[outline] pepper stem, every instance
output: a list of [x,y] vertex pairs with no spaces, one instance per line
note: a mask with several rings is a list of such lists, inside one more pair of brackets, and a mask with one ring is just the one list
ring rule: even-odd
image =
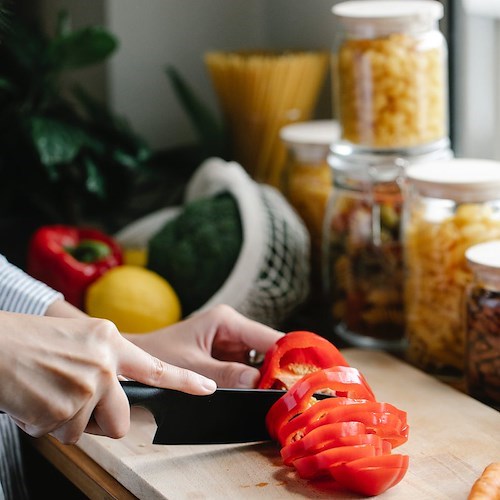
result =
[[65,247],[65,251],[72,255],[77,260],[84,263],[91,263],[96,262],[107,257],[111,254],[111,248],[105,243],[97,240],[85,239],[79,242],[79,244],[73,247]]

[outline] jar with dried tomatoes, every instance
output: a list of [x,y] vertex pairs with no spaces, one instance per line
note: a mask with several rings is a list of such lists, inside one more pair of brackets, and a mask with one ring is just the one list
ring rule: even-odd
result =
[[405,174],[407,166],[420,162],[448,158],[452,156],[448,140],[443,140],[438,144],[400,150],[378,150],[355,148],[349,142],[341,141],[332,144],[329,159],[333,172],[334,188],[327,207],[323,232],[323,278],[334,331],[340,339],[354,346],[392,350],[403,350],[405,342],[405,323],[403,293],[404,270],[401,231]]
[[466,387],[469,394],[473,397],[487,404],[500,408],[500,239],[471,246],[467,251],[465,255],[469,267],[473,274],[471,283],[467,287],[465,306],[466,315],[465,320],[466,340],[465,373]]

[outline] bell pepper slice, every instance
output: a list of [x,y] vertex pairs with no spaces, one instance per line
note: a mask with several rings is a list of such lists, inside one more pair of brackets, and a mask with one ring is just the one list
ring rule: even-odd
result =
[[317,402],[313,394],[319,392],[325,392],[337,396],[358,399],[365,399],[375,401],[375,396],[362,374],[355,368],[343,366],[334,366],[308,374],[294,384],[270,409],[266,416],[266,425],[271,437],[278,440],[283,446],[284,442],[279,436],[284,425],[292,419]]
[[303,479],[311,479],[321,477],[329,474],[329,469],[334,466],[354,461],[363,458],[372,457],[377,455],[390,453],[391,449],[389,444],[382,442],[374,444],[370,443],[368,442],[359,444],[334,447],[322,451],[316,454],[305,456],[294,461],[293,463],[299,475]]
[[266,353],[261,370],[261,376],[258,387],[264,389],[288,389],[305,375],[332,366],[349,366],[342,354],[332,343],[323,337],[308,331],[293,331],[288,333],[276,342],[274,346]]
[[[354,421],[349,421],[325,425],[317,428],[304,436],[303,438],[284,446],[280,451],[283,461],[286,465],[291,466],[295,460],[303,457],[307,455],[311,455],[332,447],[346,445],[363,444],[362,440],[366,436],[380,440],[382,439],[374,434],[367,434],[366,427],[363,423]],[[365,442],[364,444],[370,444]]]
[[279,437],[286,445],[306,436],[316,429],[326,425],[341,422],[354,421],[362,423],[366,426],[366,432],[372,434],[376,434],[388,441],[393,447],[397,447],[407,441],[408,432],[409,426],[397,416],[393,414],[384,412],[373,412],[357,408],[358,405],[350,405],[333,409],[322,418],[317,420],[314,416],[314,406],[305,411],[303,415],[312,414],[311,423],[301,428],[299,423],[292,420],[280,430]]
[[49,225],[40,227],[31,238],[29,245],[27,264],[27,270],[30,275],[62,293],[68,302],[83,310],[85,293],[88,286],[112,267],[123,264],[122,249],[113,238],[98,230],[90,228],[81,228],[64,225]]
[[380,455],[365,457],[342,463],[335,463],[328,470],[337,483],[347,490],[367,496],[374,496],[380,494],[399,483],[403,478],[408,470],[409,460],[408,455],[396,454],[390,455]]

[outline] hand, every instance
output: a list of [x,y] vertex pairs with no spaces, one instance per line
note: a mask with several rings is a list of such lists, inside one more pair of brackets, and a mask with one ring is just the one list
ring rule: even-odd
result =
[[255,368],[247,365],[249,350],[254,349],[261,353],[265,353],[284,334],[269,327],[247,318],[228,306],[220,305],[209,310],[195,314],[183,321],[169,327],[148,334],[127,334],[127,338],[143,349],[163,360],[184,368],[192,369],[213,379],[222,387],[252,388],[256,386],[260,376],[259,371]]
[[82,315],[74,318],[64,317],[46,317],[0,312],[0,409],[9,414],[21,429],[35,437],[50,433],[64,443],[75,443],[84,431],[119,438],[127,433],[130,422],[130,409],[127,398],[119,383],[119,375],[139,381],[149,385],[176,389],[193,394],[210,394],[217,388],[214,382],[198,374],[169,365],[145,352],[125,339],[111,322]]

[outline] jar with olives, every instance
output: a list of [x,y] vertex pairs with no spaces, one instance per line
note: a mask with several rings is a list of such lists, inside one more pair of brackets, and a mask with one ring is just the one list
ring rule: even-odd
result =
[[467,262],[473,274],[472,280],[467,288],[465,306],[465,331],[466,339],[465,376],[467,392],[473,397],[487,404],[500,408],[500,239],[471,246],[465,253]]

